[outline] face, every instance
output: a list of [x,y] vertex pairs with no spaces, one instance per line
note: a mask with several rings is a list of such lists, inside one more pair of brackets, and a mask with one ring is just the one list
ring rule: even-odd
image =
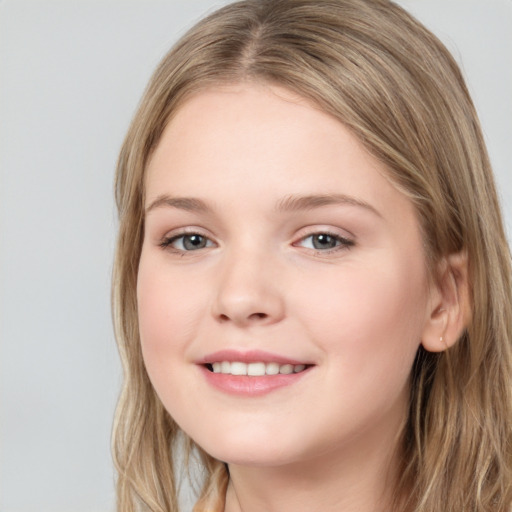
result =
[[340,122],[282,88],[241,84],[202,92],[188,100],[169,123],[147,169],[145,234],[138,275],[138,301],[141,343],[147,371],[162,402],[181,428],[212,456],[237,465],[279,465],[344,454],[353,447],[379,446],[393,441],[406,413],[409,374],[429,313],[428,281],[419,226],[411,203],[385,178],[385,169]]

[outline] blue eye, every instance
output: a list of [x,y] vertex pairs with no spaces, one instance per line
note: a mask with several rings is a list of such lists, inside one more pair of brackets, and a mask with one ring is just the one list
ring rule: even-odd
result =
[[340,236],[327,233],[315,233],[302,239],[297,245],[318,251],[328,251],[338,248],[346,248],[354,245],[354,242]]
[[161,245],[165,248],[166,247],[171,247],[178,251],[193,251],[214,246],[213,242],[205,236],[195,233],[188,234],[183,234],[169,238],[164,240]]

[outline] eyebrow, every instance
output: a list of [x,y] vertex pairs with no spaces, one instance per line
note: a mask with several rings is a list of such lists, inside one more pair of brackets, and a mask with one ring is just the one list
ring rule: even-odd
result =
[[371,212],[379,217],[383,217],[373,206],[366,202],[355,197],[342,194],[325,194],[323,195],[308,195],[304,196],[300,195],[290,195],[280,200],[277,204],[276,211],[299,211],[319,208],[324,206],[337,205],[344,205],[360,207]]
[[213,210],[202,200],[196,198],[184,197],[174,197],[167,195],[161,195],[154,200],[145,210],[146,215],[153,210],[162,207],[169,207],[194,212],[207,213]]
[[[320,195],[289,195],[278,201],[275,208],[277,212],[288,212],[309,210],[332,205],[344,205],[360,207],[380,217],[383,217],[373,206],[366,202],[354,197],[342,194],[324,194]],[[198,198],[186,197],[173,197],[165,194],[156,198],[145,210],[146,215],[153,210],[162,207],[169,207],[192,212],[206,213],[210,213],[214,210],[206,202]]]

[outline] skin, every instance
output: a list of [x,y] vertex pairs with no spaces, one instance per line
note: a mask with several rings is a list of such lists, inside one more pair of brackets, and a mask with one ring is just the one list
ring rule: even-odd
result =
[[[142,349],[149,377],[166,408],[183,430],[211,455],[229,463],[230,478],[225,511],[384,511],[395,474],[397,440],[406,416],[410,370],[421,339],[439,338],[444,327],[440,319],[440,292],[429,285],[419,225],[411,202],[386,179],[386,170],[340,122],[284,89],[266,85],[242,84],[207,90],[188,99],[167,126],[147,168],[145,233],[138,276],[138,303]],[[259,396],[237,396],[215,388],[206,380],[200,362],[207,354],[224,349],[243,351],[258,349],[310,364],[309,371],[294,383]],[[333,249],[318,244],[321,233],[330,233]],[[290,201],[289,197],[322,196],[322,201]],[[182,201],[175,198],[191,198],[202,201]],[[195,250],[190,241],[201,242]]]

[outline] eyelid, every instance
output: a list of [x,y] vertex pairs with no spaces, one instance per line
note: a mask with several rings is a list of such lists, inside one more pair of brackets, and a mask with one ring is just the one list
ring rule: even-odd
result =
[[[158,244],[161,247],[166,250],[170,250],[183,255],[187,253],[192,253],[196,251],[190,251],[174,248],[171,244],[182,237],[193,235],[197,235],[202,237],[212,244],[205,247],[203,249],[218,245],[210,234],[206,233],[204,229],[194,226],[187,226],[187,227],[175,229],[167,233],[159,239]],[[201,249],[197,249],[198,252]]]
[[[297,247],[301,247],[306,250],[321,255],[327,255],[331,253],[346,250],[355,245],[355,237],[351,234],[347,235],[347,231],[339,232],[342,230],[328,226],[309,226],[301,229],[295,236],[295,240],[291,245]],[[167,233],[158,240],[158,245],[164,249],[173,251],[182,255],[189,253],[193,253],[200,250],[215,247],[218,245],[213,236],[203,229],[196,226],[186,226],[186,227],[174,229]],[[172,246],[175,241],[188,235],[197,235],[203,237],[207,240],[207,246],[193,250],[179,249]],[[317,235],[327,235],[333,238],[338,242],[337,245],[331,248],[321,249],[310,248],[301,246],[304,241]]]
[[[312,226],[299,231],[297,235],[296,240],[292,245],[297,247],[301,247],[304,249],[320,255],[326,255],[335,252],[348,250],[355,245],[355,237],[351,234],[347,236],[346,231],[342,234],[338,230],[331,227],[316,226]],[[334,247],[326,249],[319,249],[304,247],[299,244],[310,238],[318,235],[327,235],[336,239],[339,243]]]

